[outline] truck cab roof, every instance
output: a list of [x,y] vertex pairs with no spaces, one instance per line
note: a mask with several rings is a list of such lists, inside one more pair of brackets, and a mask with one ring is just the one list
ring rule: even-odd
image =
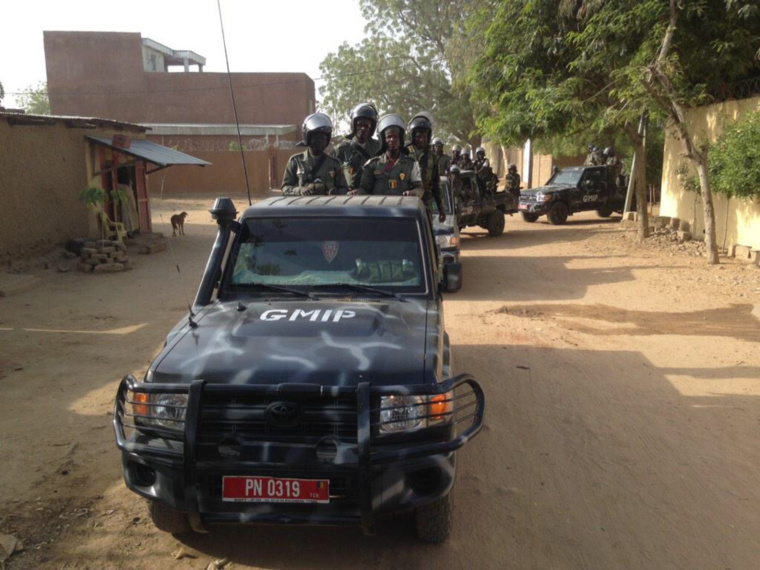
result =
[[335,196],[294,196],[270,198],[259,202],[246,209],[240,220],[253,218],[285,216],[284,217],[301,216],[305,217],[326,216],[417,217],[426,218],[425,206],[419,198],[413,197],[384,195],[380,196],[372,195],[360,195],[356,196],[342,195]]

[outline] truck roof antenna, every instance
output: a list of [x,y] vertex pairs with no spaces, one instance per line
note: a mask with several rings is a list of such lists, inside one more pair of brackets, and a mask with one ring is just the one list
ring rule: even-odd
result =
[[243,170],[249,206],[252,204],[248,177],[239,123],[233,87],[230,70],[225,36],[223,22],[221,6],[221,0],[217,0],[218,9],[225,57],[231,97],[234,116],[237,132],[238,140],[238,144],[240,151]]

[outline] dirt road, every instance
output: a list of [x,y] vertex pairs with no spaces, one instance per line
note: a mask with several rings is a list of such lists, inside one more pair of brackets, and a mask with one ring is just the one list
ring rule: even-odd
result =
[[142,373],[195,292],[216,228],[203,210],[211,201],[167,200],[154,204],[158,227],[173,213],[188,210],[187,236],[171,240],[173,252],[134,257],[135,270],[124,274],[92,275],[38,268],[29,271],[41,280],[35,288],[0,300],[0,532],[20,537],[26,550],[9,558],[7,568],[206,568],[210,561],[226,558],[237,568],[568,568],[674,568],[751,569],[760,567],[760,445],[760,270],[733,262],[710,268],[696,248],[662,242],[639,249],[617,223],[583,214],[561,228],[509,218],[506,235],[492,240],[472,232],[463,239],[464,289],[445,300],[456,370],[470,372],[483,383],[488,397],[487,428],[460,454],[453,538],[440,547],[417,543],[408,517],[385,520],[374,538],[353,529],[257,527],[216,528],[212,534],[177,539],[154,530],[142,502],[124,488],[111,427],[111,407],[118,381],[126,372]]

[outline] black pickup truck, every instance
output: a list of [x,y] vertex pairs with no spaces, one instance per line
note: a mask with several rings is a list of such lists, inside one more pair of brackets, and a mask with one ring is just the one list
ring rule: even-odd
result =
[[546,215],[549,222],[554,225],[563,225],[568,217],[577,212],[595,210],[600,217],[609,217],[614,212],[622,213],[626,197],[625,178],[616,175],[614,167],[606,166],[580,166],[563,168],[553,175],[546,185],[534,189],[521,191],[518,209],[526,222],[535,222],[542,215]]
[[487,230],[490,237],[500,236],[505,230],[505,215],[514,213],[518,211],[518,199],[507,191],[495,192],[489,192],[480,186],[477,177],[473,171],[464,170],[455,175],[451,175],[450,183],[455,195],[457,219],[460,231],[468,227],[477,226]]
[[416,198],[382,196],[275,197],[248,208],[239,220],[230,199],[218,199],[211,211],[220,228],[191,312],[176,325],[142,381],[126,375],[117,392],[114,419],[117,445],[122,454],[123,475],[128,488],[149,500],[149,512],[157,528],[169,532],[204,531],[213,523],[359,525],[369,534],[377,516],[395,511],[414,510],[417,534],[421,540],[436,542],[446,539],[452,523],[451,491],[455,481],[456,452],[482,429],[485,395],[476,381],[467,374],[453,376],[448,335],[444,328],[442,289],[457,289],[461,266],[455,261],[439,267],[434,232],[424,205]]

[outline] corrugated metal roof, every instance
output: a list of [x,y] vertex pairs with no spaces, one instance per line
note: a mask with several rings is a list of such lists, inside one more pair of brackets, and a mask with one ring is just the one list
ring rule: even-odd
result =
[[145,132],[147,127],[132,123],[100,118],[56,115],[39,115],[22,113],[8,112],[0,110],[0,119],[6,120],[9,124],[16,125],[46,125],[62,123],[69,128],[110,128],[116,130],[125,130],[139,132]]
[[[170,124],[144,123],[143,126],[151,130],[150,135],[237,135],[237,127],[233,124]],[[298,131],[297,125],[246,125],[240,124],[240,131],[242,136],[283,135]]]
[[201,166],[210,165],[211,163],[184,153],[175,150],[149,141],[140,139],[132,139],[131,144],[129,148],[124,148],[114,145],[111,138],[99,136],[86,135],[86,138],[103,145],[114,149],[122,153],[128,154],[148,161],[163,167],[174,165],[197,165]]

